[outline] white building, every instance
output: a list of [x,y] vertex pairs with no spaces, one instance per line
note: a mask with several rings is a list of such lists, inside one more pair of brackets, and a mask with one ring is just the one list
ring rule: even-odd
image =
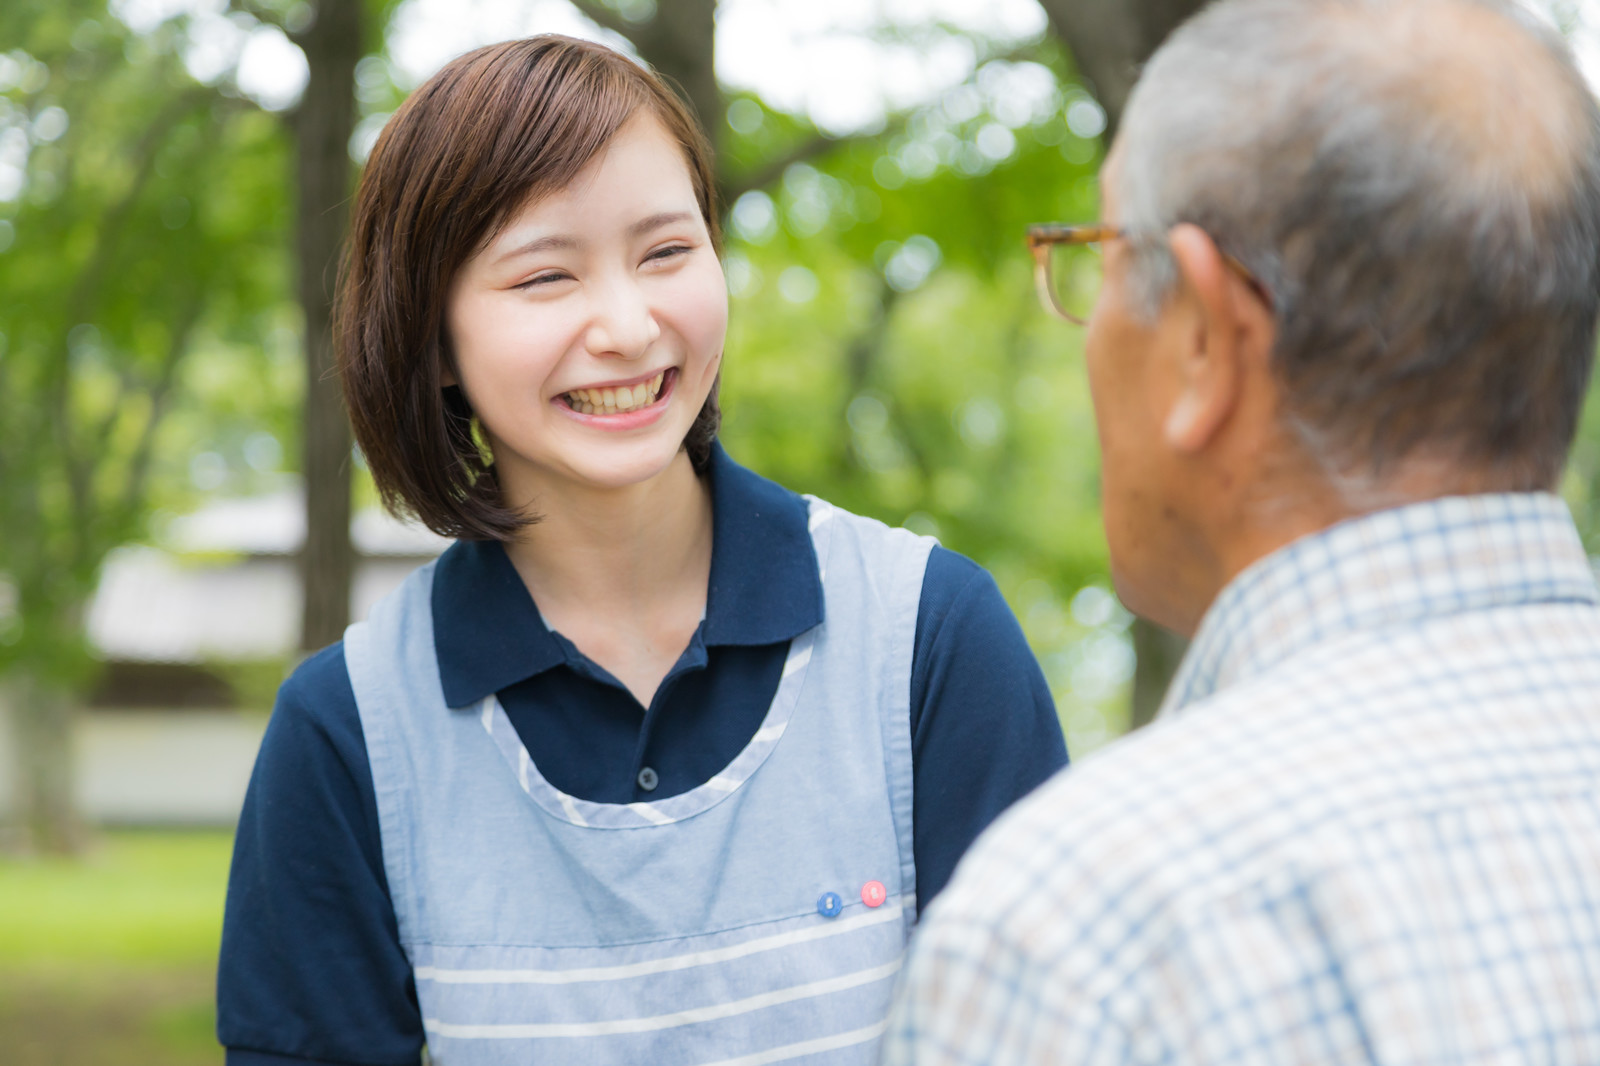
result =
[[[301,610],[297,555],[304,536],[303,496],[294,488],[263,496],[219,501],[172,522],[160,546],[130,546],[115,551],[107,562],[87,619],[91,645],[106,664],[104,675],[80,721],[75,739],[79,801],[89,819],[105,824],[233,824],[270,710],[270,689],[297,652]],[[352,618],[360,618],[413,568],[442,551],[449,541],[373,509],[357,513],[350,528],[358,559],[351,600]],[[13,805],[13,761],[9,750],[0,750],[0,808]],[[9,749],[9,732],[0,728],[0,749]]]

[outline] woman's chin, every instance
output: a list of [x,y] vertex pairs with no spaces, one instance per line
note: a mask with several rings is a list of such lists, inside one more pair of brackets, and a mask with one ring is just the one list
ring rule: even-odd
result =
[[688,454],[682,447],[666,448],[653,443],[640,442],[633,447],[606,447],[561,464],[561,468],[541,472],[536,479],[546,487],[560,492],[563,485],[570,490],[585,492],[623,492],[673,476],[679,466],[692,476]]

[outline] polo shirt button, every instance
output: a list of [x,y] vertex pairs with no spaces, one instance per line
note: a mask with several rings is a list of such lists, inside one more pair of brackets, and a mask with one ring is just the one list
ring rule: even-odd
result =
[[885,902],[887,895],[885,886],[877,880],[872,880],[864,884],[861,890],[861,897],[864,904],[869,907],[876,908]]
[[826,892],[818,899],[817,906],[818,913],[824,917],[831,918],[836,917],[842,909],[842,898],[835,892]]
[[644,791],[654,791],[659,785],[659,776],[655,770],[647,766],[641,769],[637,776],[637,784]]

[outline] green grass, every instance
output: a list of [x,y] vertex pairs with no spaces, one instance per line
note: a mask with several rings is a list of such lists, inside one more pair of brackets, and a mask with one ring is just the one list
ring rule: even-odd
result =
[[42,963],[89,962],[178,966],[215,962],[219,941],[232,834],[220,831],[186,832],[128,831],[105,833],[83,859],[0,859],[0,968]]
[[81,860],[0,858],[0,1048],[6,1048],[5,1066],[218,1066],[223,1056],[214,1039],[213,984],[232,834],[215,831],[194,832],[116,831],[102,834]]

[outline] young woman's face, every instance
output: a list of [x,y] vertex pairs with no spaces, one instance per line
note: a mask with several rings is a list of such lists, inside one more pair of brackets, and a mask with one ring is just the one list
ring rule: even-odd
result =
[[726,285],[700,210],[683,152],[656,119],[642,112],[630,120],[573,183],[524,207],[488,245],[459,271],[447,300],[447,326],[455,358],[455,376],[488,437],[508,504],[526,504],[562,483],[616,489],[649,480],[671,464],[712,386],[721,358],[727,323]]

